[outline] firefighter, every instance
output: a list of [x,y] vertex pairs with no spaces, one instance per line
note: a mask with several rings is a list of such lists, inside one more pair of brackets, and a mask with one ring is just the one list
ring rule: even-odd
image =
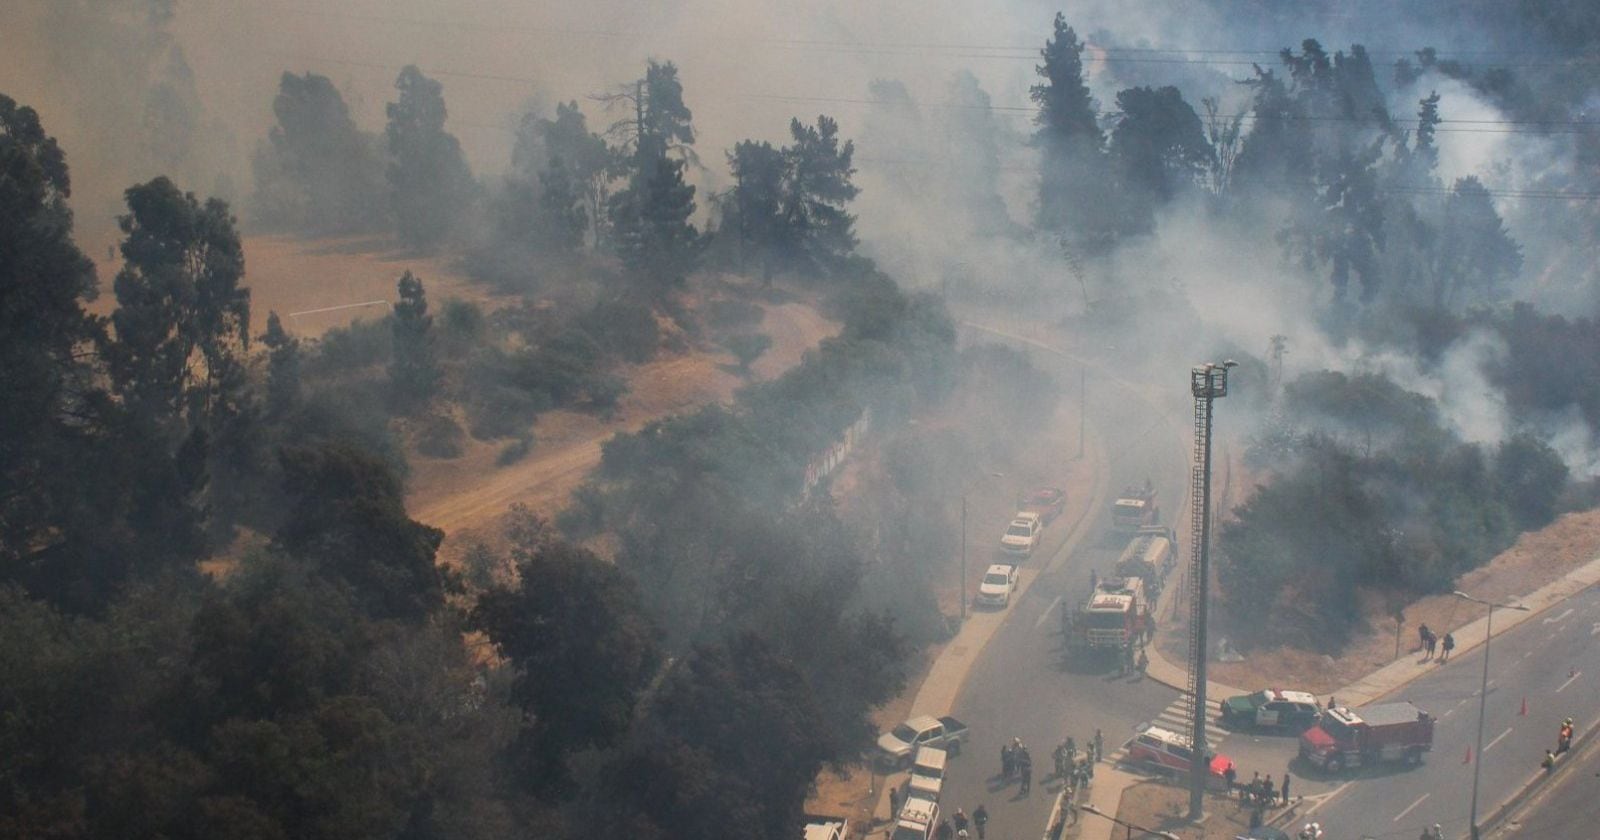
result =
[[1564,753],[1570,749],[1574,731],[1573,720],[1571,717],[1565,719],[1559,731],[1556,754]]

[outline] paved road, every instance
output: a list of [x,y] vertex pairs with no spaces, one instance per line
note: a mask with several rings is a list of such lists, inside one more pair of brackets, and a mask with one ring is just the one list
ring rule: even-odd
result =
[[[1595,690],[1600,667],[1600,589],[1592,588],[1492,640],[1490,688],[1487,697],[1478,812],[1480,821],[1535,775],[1544,749],[1553,747],[1561,719],[1571,715],[1583,730],[1600,722],[1600,693]],[[1412,770],[1388,769],[1363,774],[1317,808],[1316,816],[1339,837],[1416,838],[1424,827],[1439,822],[1450,837],[1467,836],[1473,766],[1465,762],[1468,746],[1474,743],[1478,722],[1478,696],[1483,664],[1481,648],[1452,661],[1397,691],[1394,696],[1410,700],[1439,715],[1434,750],[1423,767]],[[1561,838],[1600,835],[1600,829],[1577,833],[1529,834],[1523,836]],[[1528,715],[1520,714],[1526,696]]]
[[1593,837],[1600,831],[1600,798],[1595,795],[1596,777],[1600,775],[1600,738],[1592,737],[1573,754],[1570,762],[1560,766],[1547,785],[1537,790],[1509,816],[1505,822],[1486,835],[1491,840],[1538,840]]
[[[1136,723],[1155,719],[1177,705],[1178,692],[1149,680],[1117,678],[1107,670],[1088,669],[1068,663],[1059,630],[1061,608],[1085,594],[1091,567],[1107,573],[1122,548],[1101,540],[1110,515],[1104,510],[1094,512],[1083,522],[1088,534],[1077,551],[1044,576],[1010,608],[1012,612],[976,662],[952,713],[970,724],[975,736],[962,757],[952,763],[943,802],[946,812],[985,803],[992,817],[990,838],[1035,838],[1041,833],[1059,784],[1048,778],[1053,746],[1070,733],[1082,745],[1098,727],[1103,730],[1108,754],[1128,736]],[[1188,470],[1182,378],[1173,383],[1178,398],[1171,414],[1163,418],[1138,394],[1092,373],[1089,382],[1091,417],[1104,440],[1113,491],[1148,478],[1156,483],[1165,522],[1188,514],[1181,509]],[[1034,757],[1035,776],[1032,794],[1023,798],[1016,783],[1003,784],[998,777],[1000,747],[1013,736],[1022,738]],[[1056,363],[1063,382],[1077,380],[1076,363],[1036,356],[1040,365]],[[1056,558],[1041,557],[1033,561],[1044,569]]]

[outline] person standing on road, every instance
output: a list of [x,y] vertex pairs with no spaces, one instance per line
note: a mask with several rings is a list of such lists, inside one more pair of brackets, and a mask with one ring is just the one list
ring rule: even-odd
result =
[[957,832],[965,832],[969,824],[969,818],[962,809],[958,807],[952,817],[952,821]]
[[888,796],[889,802],[889,820],[892,824],[898,818],[899,808],[899,793],[897,787],[890,787]]
[[1019,761],[1019,770],[1021,782],[1020,793],[1026,795],[1030,793],[1031,789],[1031,762],[1028,758],[1025,750]]
[[1283,777],[1281,784],[1281,801],[1284,806],[1290,805],[1290,798],[1291,776],[1287,771]]
[[935,837],[939,840],[953,840],[954,835],[954,831],[948,819],[941,821],[935,832]]
[[1016,757],[1013,744],[1008,743],[1003,745],[1001,750],[1002,776],[1003,779],[1009,781],[1013,773]]
[[1429,629],[1425,623],[1420,625],[1418,630],[1419,634],[1420,646],[1424,654],[1424,661],[1432,658],[1435,648],[1436,638],[1430,628]]
[[1455,646],[1455,641],[1452,634],[1446,633],[1442,641],[1442,654],[1439,659],[1440,663],[1446,662]]
[[1555,755],[1551,750],[1547,749],[1540,764],[1541,768],[1547,773],[1553,770],[1555,763]]
[[1095,761],[1103,760],[1104,756],[1103,749],[1103,734],[1101,728],[1096,728],[1093,741],[1095,752]]
[[1230,762],[1225,769],[1223,774],[1228,792],[1231,796],[1235,791],[1237,786],[1237,771],[1234,765]]
[[1068,766],[1075,765],[1077,757],[1077,746],[1074,738],[1069,735],[1066,740],[1066,753]]
[[980,803],[973,813],[972,818],[979,840],[985,840],[986,826],[988,822],[989,818],[985,805]]
[[1262,798],[1263,804],[1269,807],[1276,803],[1276,786],[1272,780],[1272,776],[1268,774],[1265,779],[1262,788],[1263,793]]

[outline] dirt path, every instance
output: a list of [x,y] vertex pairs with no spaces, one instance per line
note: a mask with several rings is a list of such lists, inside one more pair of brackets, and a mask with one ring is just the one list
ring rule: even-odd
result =
[[[501,445],[472,442],[464,456],[447,461],[415,458],[408,506],[416,519],[443,529],[459,542],[464,532],[490,527],[511,504],[519,502],[546,516],[554,515],[601,458],[601,444],[615,433],[636,431],[654,420],[716,401],[727,401],[746,380],[734,372],[732,356],[721,351],[668,358],[624,370],[630,388],[615,419],[608,421],[572,411],[553,411],[542,415],[533,430],[537,443],[531,455],[514,465],[498,469],[493,461]],[[774,339],[771,349],[752,366],[752,379],[768,379],[797,364],[805,352],[838,331],[838,324],[827,320],[806,304],[788,303],[766,307],[762,328]]]
[[[243,238],[246,267],[244,282],[251,290],[252,334],[264,331],[269,312],[277,311],[286,330],[302,337],[316,337],[334,327],[346,326],[356,320],[381,318],[396,295],[396,282],[409,269],[423,281],[433,307],[446,298],[470,300],[491,309],[513,298],[493,296],[482,284],[474,283],[451,265],[448,257],[420,256],[396,246],[389,237],[354,236],[311,239],[262,235]],[[102,249],[93,252],[104,292],[91,308],[107,315],[116,304],[109,287],[121,265]],[[382,305],[350,306],[382,300]]]

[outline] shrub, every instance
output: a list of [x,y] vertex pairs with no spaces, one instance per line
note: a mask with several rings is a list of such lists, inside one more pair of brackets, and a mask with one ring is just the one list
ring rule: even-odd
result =
[[718,299],[710,302],[704,307],[706,323],[715,329],[735,330],[759,325],[764,318],[765,312],[758,304],[744,299]]
[[329,330],[318,342],[306,366],[307,373],[314,376],[328,375],[365,369],[373,366],[387,364],[391,359],[392,331],[389,317],[374,321],[358,320],[348,326]]
[[606,372],[594,372],[586,379],[584,387],[588,405],[608,418],[616,411],[620,400],[629,390],[626,381],[619,376]]
[[643,363],[653,358],[660,344],[660,330],[651,307],[631,301],[609,301],[598,304],[578,319],[578,326],[603,350],[628,362]]
[[469,429],[474,439],[487,440],[521,435],[536,420],[538,413],[550,409],[552,401],[548,394],[538,391],[531,392],[510,386],[488,383],[475,390],[474,399],[468,403],[466,409]]
[[443,414],[430,414],[422,420],[418,429],[417,448],[420,453],[432,458],[450,459],[458,457],[462,454],[465,434],[457,422],[450,416]]
[[770,348],[773,340],[767,335],[760,333],[741,333],[728,336],[722,343],[735,357],[742,372],[748,372],[750,365]]

